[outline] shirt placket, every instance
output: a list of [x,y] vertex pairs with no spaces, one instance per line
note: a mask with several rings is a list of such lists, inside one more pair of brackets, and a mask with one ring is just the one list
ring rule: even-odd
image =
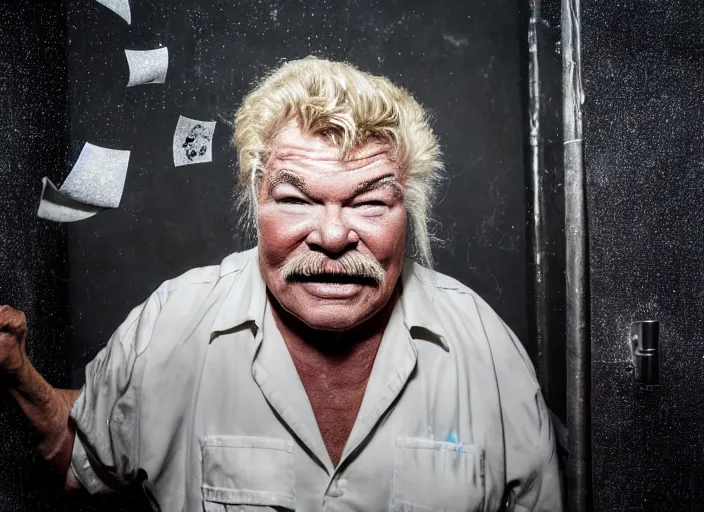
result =
[[[403,321],[401,308],[397,307],[392,314],[381,342],[358,415],[344,449],[339,463],[330,475],[323,500],[323,509],[332,511],[338,509],[340,498],[344,498],[348,488],[353,485],[344,476],[346,468],[353,464],[356,457],[361,451],[361,447],[367,445],[366,441],[375,433],[380,420],[389,413],[403,391],[417,363],[417,350]],[[388,454],[380,454],[380,456],[393,456],[392,446]],[[356,492],[374,492],[374,489],[360,490]]]

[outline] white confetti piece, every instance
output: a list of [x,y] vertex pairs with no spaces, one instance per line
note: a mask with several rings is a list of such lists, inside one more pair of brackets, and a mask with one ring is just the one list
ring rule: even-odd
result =
[[129,68],[129,79],[127,87],[131,87],[146,84],[163,84],[166,78],[168,67],[168,48],[164,47],[158,49],[143,51],[124,50]]
[[86,219],[103,210],[103,208],[84,204],[62,195],[61,193],[49,179],[45,177],[42,181],[43,185],[41,199],[38,212],[38,217],[57,222],[72,222]]
[[211,162],[212,160],[212,141],[216,122],[199,121],[181,116],[179,118],[173,140],[173,156],[175,167],[193,164]]
[[101,4],[114,12],[126,21],[128,25],[131,24],[131,14],[129,2],[128,0],[96,0]]
[[69,175],[59,190],[48,178],[43,178],[43,188],[38,213],[38,217],[58,222],[71,222],[86,219],[105,209],[118,207],[122,196],[131,151],[109,149],[86,143],[81,152]]

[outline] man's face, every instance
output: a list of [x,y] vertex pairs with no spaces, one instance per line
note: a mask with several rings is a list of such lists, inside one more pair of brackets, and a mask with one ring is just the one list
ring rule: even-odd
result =
[[295,125],[289,125],[276,137],[258,198],[259,258],[262,275],[270,291],[283,308],[312,328],[331,331],[343,331],[361,324],[383,308],[393,293],[401,270],[406,237],[406,217],[400,171],[390,158],[386,147],[370,143],[356,151],[344,162],[339,159],[339,150],[321,137],[305,135]]

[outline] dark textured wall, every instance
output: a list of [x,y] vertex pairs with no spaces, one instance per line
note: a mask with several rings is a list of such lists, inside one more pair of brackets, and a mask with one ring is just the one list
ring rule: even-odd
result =
[[[67,131],[67,107],[65,37],[62,6],[60,2],[37,2],[18,5],[0,4],[0,107],[4,127],[0,134],[0,301],[25,310],[31,329],[28,350],[34,363],[53,385],[67,385],[67,342],[69,338],[66,284],[66,233],[64,227],[41,222],[35,217],[42,176],[58,177],[64,172]],[[0,396],[0,430],[3,440],[0,446],[0,511],[31,511],[31,502],[48,500],[52,496],[50,476],[36,464],[31,432],[11,398],[2,392]]]
[[[26,311],[29,326],[28,353],[34,365],[53,386],[70,387],[71,381],[73,334],[70,326],[66,226],[43,221],[36,216],[43,175],[61,181],[70,167],[67,152],[69,133],[65,7],[60,1],[33,1],[0,5],[0,84],[0,116],[5,123],[0,135],[0,241],[0,302]],[[3,441],[0,445],[0,512],[109,510],[104,503],[115,503],[115,510],[125,510],[135,500],[129,492],[119,501],[65,495],[60,488],[62,482],[40,462],[35,451],[36,439],[14,402],[5,392],[0,397],[0,429]]]
[[[704,370],[704,130],[704,4],[697,1],[610,2],[605,0],[582,3],[582,55],[586,102],[584,106],[585,161],[588,189],[591,264],[593,459],[594,510],[607,512],[630,511],[696,511],[704,509],[704,412],[702,375]],[[652,319],[661,321],[661,384],[652,388],[635,384],[630,370],[628,337],[630,321]]]

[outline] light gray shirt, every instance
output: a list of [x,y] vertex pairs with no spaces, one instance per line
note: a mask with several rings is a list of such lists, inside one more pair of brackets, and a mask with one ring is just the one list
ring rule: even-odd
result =
[[91,493],[113,489],[139,479],[161,511],[225,512],[279,508],[301,511],[497,511],[509,494],[517,511],[561,511],[561,494],[553,429],[532,365],[519,341],[501,319],[475,293],[454,279],[407,261],[402,272],[403,290],[384,333],[358,416],[337,467],[331,462],[306,393],[285,344],[272,319],[255,249],[226,257],[220,265],[194,269],[161,285],[143,304],[134,309],[86,370],[86,383],[72,411],[78,431],[71,464],[77,478]]

